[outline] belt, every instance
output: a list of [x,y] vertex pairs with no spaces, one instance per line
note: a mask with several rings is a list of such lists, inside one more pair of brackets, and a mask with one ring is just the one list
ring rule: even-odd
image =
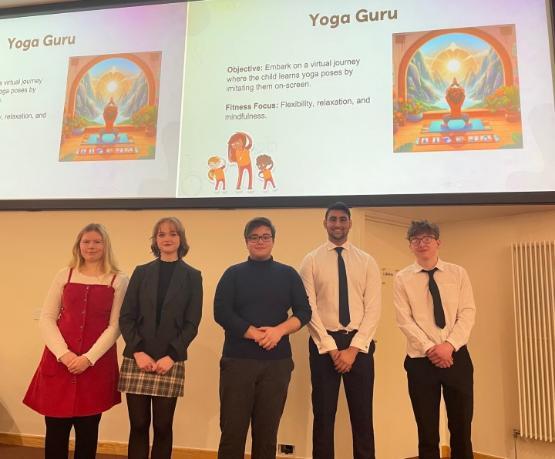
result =
[[337,335],[353,335],[357,333],[358,331],[359,330],[354,330],[350,331],[346,330],[341,330],[333,331],[327,330],[327,333],[332,336]]

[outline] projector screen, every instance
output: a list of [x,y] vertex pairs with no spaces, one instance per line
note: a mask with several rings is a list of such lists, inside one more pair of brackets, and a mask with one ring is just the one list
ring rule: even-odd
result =
[[555,122],[549,9],[545,0],[388,1],[206,0],[34,15],[0,19],[0,122],[2,153],[0,160],[0,197],[3,208],[50,207],[214,207],[305,205],[327,203],[332,196],[360,205],[448,203],[555,202]]

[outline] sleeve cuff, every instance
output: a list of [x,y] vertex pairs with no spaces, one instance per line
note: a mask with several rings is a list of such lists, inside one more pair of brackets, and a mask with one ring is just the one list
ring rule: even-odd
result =
[[331,336],[327,335],[321,340],[323,341],[317,341],[317,340],[313,338],[314,341],[318,350],[319,354],[323,354],[328,353],[328,352],[333,350],[337,350],[337,346],[335,342]]
[[353,338],[351,342],[350,346],[355,347],[361,352],[365,353],[369,353],[370,344],[372,340],[369,341],[365,339],[362,339],[356,334]]

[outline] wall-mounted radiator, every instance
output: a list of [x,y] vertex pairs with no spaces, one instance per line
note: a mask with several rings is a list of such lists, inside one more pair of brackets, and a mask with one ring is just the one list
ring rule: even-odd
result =
[[520,433],[523,437],[551,442],[555,441],[555,241],[516,243],[512,245],[513,284],[515,321],[520,421]]

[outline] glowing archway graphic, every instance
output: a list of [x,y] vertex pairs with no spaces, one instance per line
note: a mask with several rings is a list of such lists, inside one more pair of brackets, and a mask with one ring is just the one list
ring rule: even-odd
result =
[[496,52],[499,57],[502,64],[505,85],[510,86],[514,84],[514,77],[512,64],[510,56],[504,45],[491,35],[478,28],[457,28],[459,29],[440,30],[432,31],[425,34],[415,41],[404,54],[399,65],[399,69],[397,79],[397,93],[398,97],[407,98],[407,79],[408,67],[415,53],[426,43],[432,39],[439,36],[457,33],[472,35],[481,39],[488,43]]
[[76,96],[79,85],[82,79],[90,69],[100,62],[111,59],[118,58],[126,59],[136,64],[141,69],[147,81],[148,93],[148,105],[156,105],[156,79],[150,67],[141,59],[133,54],[122,53],[96,57],[83,66],[72,81],[68,96],[67,112],[72,116],[75,114]]

